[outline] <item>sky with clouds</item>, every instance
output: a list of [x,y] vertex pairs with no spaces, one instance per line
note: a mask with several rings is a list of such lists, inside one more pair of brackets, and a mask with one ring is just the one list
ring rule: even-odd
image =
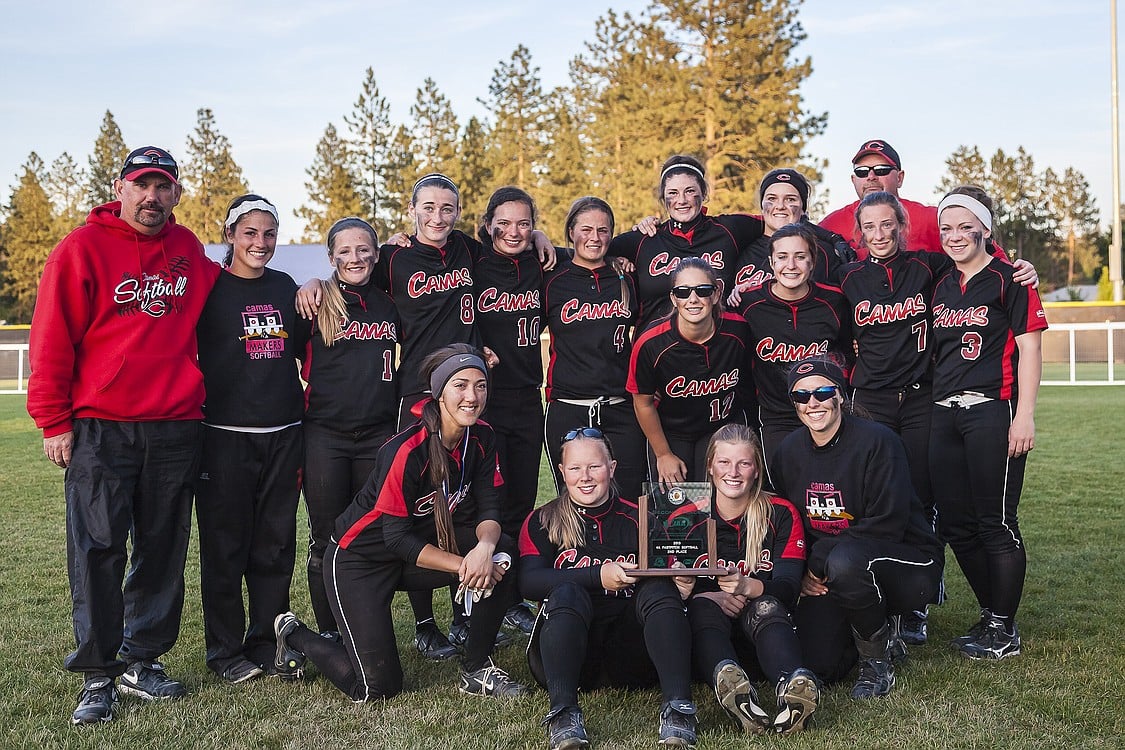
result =
[[[0,0],[0,200],[6,201],[31,150],[49,163],[65,150],[84,166],[106,110],[112,111],[129,145],[158,144],[181,156],[200,107],[211,108],[251,186],[280,205],[283,241],[297,236],[301,226],[291,211],[306,200],[305,172],[328,122],[341,123],[358,95],[366,67],[371,66],[396,122],[404,121],[424,78],[432,77],[463,120],[477,113],[494,68],[520,44],[528,46],[546,88],[567,83],[568,64],[593,34],[595,20],[609,10],[640,12],[649,3],[636,0],[448,2],[444,0],[330,0],[235,4],[213,0],[169,0],[159,3],[113,0],[99,2]],[[854,199],[848,177],[851,156],[864,140],[884,137],[901,153],[906,174],[903,196],[933,203],[946,156],[961,144],[976,144],[984,154],[1025,146],[1041,167],[1076,167],[1087,176],[1106,222],[1111,201],[1110,85],[1110,0],[948,0],[940,4],[918,0],[850,2],[806,0],[799,16],[808,36],[797,52],[812,59],[814,72],[802,89],[809,111],[829,113],[827,131],[811,143],[810,155],[830,162],[818,191],[832,206]]]

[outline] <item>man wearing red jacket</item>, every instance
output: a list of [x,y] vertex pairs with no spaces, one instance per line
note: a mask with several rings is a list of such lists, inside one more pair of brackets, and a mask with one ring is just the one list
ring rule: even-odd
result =
[[176,223],[172,213],[181,196],[177,164],[167,151],[152,146],[131,151],[113,187],[118,200],[92,209],[85,225],[74,230],[51,252],[42,275],[30,335],[31,374],[27,411],[43,431],[45,455],[65,470],[67,550],[76,648],[65,660],[66,669],[83,674],[86,680],[71,722],[82,725],[112,720],[119,678],[120,690],[147,700],[183,697],[187,689],[167,675],[157,659],[172,647],[178,636],[184,593],[184,567],[189,535],[193,476],[197,465],[197,434],[204,394],[202,376],[197,364],[196,323],[219,271],[192,232]]
[[[852,184],[859,199],[870,193],[882,191],[896,196],[902,204],[909,218],[907,250],[924,250],[939,253],[943,252],[938,231],[936,207],[904,199],[898,193],[904,178],[901,160],[896,150],[884,140],[874,139],[864,143],[853,158]],[[819,224],[823,228],[842,235],[856,251],[860,260],[866,259],[867,253],[856,231],[855,213],[859,200],[829,213]]]

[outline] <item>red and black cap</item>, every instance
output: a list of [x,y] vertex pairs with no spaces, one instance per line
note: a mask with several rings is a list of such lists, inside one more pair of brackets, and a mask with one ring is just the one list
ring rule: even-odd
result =
[[902,168],[901,160],[896,150],[888,143],[884,140],[880,139],[874,139],[866,142],[862,145],[853,158],[852,163],[855,164],[863,157],[870,154],[876,154],[884,157],[900,171]]
[[120,173],[120,179],[134,180],[145,174],[154,173],[159,173],[171,179],[173,183],[178,183],[178,165],[170,153],[163,149],[153,146],[145,146],[132,151],[126,159]]

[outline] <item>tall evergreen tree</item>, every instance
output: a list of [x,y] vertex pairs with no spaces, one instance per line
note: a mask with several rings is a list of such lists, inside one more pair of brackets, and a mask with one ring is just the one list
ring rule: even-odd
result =
[[87,211],[95,206],[115,200],[112,185],[113,181],[119,174],[124,161],[130,150],[127,146],[111,111],[107,110],[105,114],[88,163],[87,181]]
[[545,125],[547,141],[544,170],[535,197],[539,214],[539,226],[557,245],[568,245],[568,239],[563,236],[563,226],[570,204],[576,199],[589,193],[591,177],[587,170],[588,159],[587,148],[582,139],[583,128],[577,117],[573,90],[557,88],[550,96],[550,104]]
[[1093,282],[1103,262],[1098,254],[1097,241],[1099,233],[1099,212],[1088,182],[1082,173],[1069,166],[1060,178],[1050,167],[1045,172],[1044,180],[1048,197],[1048,215],[1054,220],[1056,240],[1062,245],[1059,249],[1060,265],[1065,258],[1065,282],[1068,287],[1074,285],[1079,278]]
[[4,208],[5,220],[0,230],[0,257],[2,261],[0,291],[0,302],[6,310],[11,323],[30,323],[34,307],[38,284],[44,264],[51,250],[60,238],[55,233],[55,218],[48,195],[42,186],[45,176],[44,164],[36,153],[32,152],[23,166],[19,182],[12,190],[10,201]]
[[218,130],[213,112],[208,107],[197,110],[197,124],[194,132],[188,136],[185,158],[180,165],[180,179],[183,185],[183,196],[176,212],[178,221],[194,231],[203,243],[223,243],[223,224],[227,207],[234,198],[248,191],[241,168],[233,158],[229,139]]
[[308,194],[308,202],[294,211],[295,215],[306,222],[301,241],[308,243],[323,243],[328,230],[334,221],[345,216],[359,216],[370,220],[369,206],[365,202],[356,178],[345,161],[339,158],[345,152],[346,144],[339,135],[334,125],[330,123],[317,146],[314,161],[305,171],[310,180],[304,184]]
[[357,214],[369,218],[382,238],[388,223],[393,220],[392,212],[382,199],[388,174],[387,167],[390,157],[390,147],[393,130],[391,125],[389,104],[381,94],[372,68],[368,66],[360,94],[353,106],[352,113],[343,116],[349,135],[345,140],[345,149],[335,156],[342,160],[345,156],[363,201],[364,210]]
[[945,161],[947,171],[940,182],[936,192],[939,198],[943,196],[958,185],[978,185],[985,188],[989,180],[988,173],[988,167],[977,146],[970,146],[962,145],[957,148]]
[[[763,174],[774,167],[798,165],[809,140],[823,132],[828,115],[809,113],[803,105],[799,87],[812,72],[811,59],[798,57],[795,49],[807,37],[797,18],[800,0],[658,0],[650,11],[653,22],[681,47],[690,98],[686,114],[695,115],[685,123],[691,129],[689,150],[702,157],[712,182],[709,204],[715,212],[747,209],[756,204],[757,187]],[[807,163],[803,170],[815,181],[818,175],[815,164]]]
[[509,61],[499,63],[489,84],[489,98],[477,100],[488,109],[492,119],[491,135],[495,161],[494,178],[496,185],[512,184],[533,191],[538,182],[538,174],[542,170],[545,153],[543,132],[548,102],[542,90],[538,67],[532,64],[530,51],[522,43],[513,52]]
[[413,152],[415,159],[415,167],[419,175],[431,172],[439,172],[450,176],[456,161],[459,126],[450,101],[441,93],[433,79],[427,77],[416,93],[416,100],[410,111],[412,120]]
[[386,164],[387,169],[383,202],[387,215],[383,229],[379,234],[380,240],[385,240],[393,233],[400,231],[412,233],[413,228],[407,215],[407,209],[411,196],[411,189],[417,177],[422,173],[416,164],[414,149],[415,141],[409,129],[401,125],[396,128],[391,141],[390,155]]
[[460,170],[456,179],[460,190],[462,205],[462,212],[459,228],[475,236],[475,228],[486,201],[492,190],[504,183],[495,181],[493,167],[498,164],[487,125],[475,116],[469,119],[464,129],[458,155]]
[[84,221],[85,216],[84,209],[86,198],[86,174],[66,151],[54,160],[46,174],[43,187],[51,202],[56,220],[54,230],[56,237],[60,238]]

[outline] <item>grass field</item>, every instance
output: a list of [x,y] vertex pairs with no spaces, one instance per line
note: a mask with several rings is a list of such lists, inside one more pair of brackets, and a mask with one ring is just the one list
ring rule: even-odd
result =
[[[1120,748],[1125,746],[1125,642],[1123,489],[1125,478],[1119,421],[1125,413],[1125,388],[1044,388],[1039,399],[1037,448],[1031,457],[1020,517],[1030,557],[1028,582],[1019,619],[1024,641],[1023,656],[992,664],[964,662],[944,645],[976,618],[976,608],[951,557],[948,572],[950,602],[931,613],[931,644],[911,651],[911,661],[898,671],[898,684],[890,698],[861,703],[847,698],[847,685],[830,689],[808,733],[787,737],[750,738],[737,734],[704,686],[696,686],[702,721],[701,748],[908,748]],[[47,462],[21,396],[0,396],[0,535],[6,540],[0,562],[0,651],[7,660],[0,675],[0,747],[7,748],[369,748],[516,748],[545,746],[540,721],[548,705],[544,692],[504,703],[462,697],[456,690],[456,665],[424,663],[409,646],[410,618],[403,610],[398,635],[408,682],[407,693],[383,704],[354,706],[321,677],[290,685],[263,679],[232,689],[211,676],[204,665],[196,547],[189,553],[187,601],[179,644],[165,659],[170,673],[186,681],[192,696],[181,702],[147,705],[125,697],[114,723],[77,729],[68,724],[81,679],[62,669],[62,658],[73,646],[66,575],[62,472]],[[590,732],[597,748],[654,748],[658,693],[606,690],[582,697]],[[501,651],[497,661],[523,680],[530,681],[521,647]],[[293,587],[294,610],[303,617],[311,615],[301,575]]]

